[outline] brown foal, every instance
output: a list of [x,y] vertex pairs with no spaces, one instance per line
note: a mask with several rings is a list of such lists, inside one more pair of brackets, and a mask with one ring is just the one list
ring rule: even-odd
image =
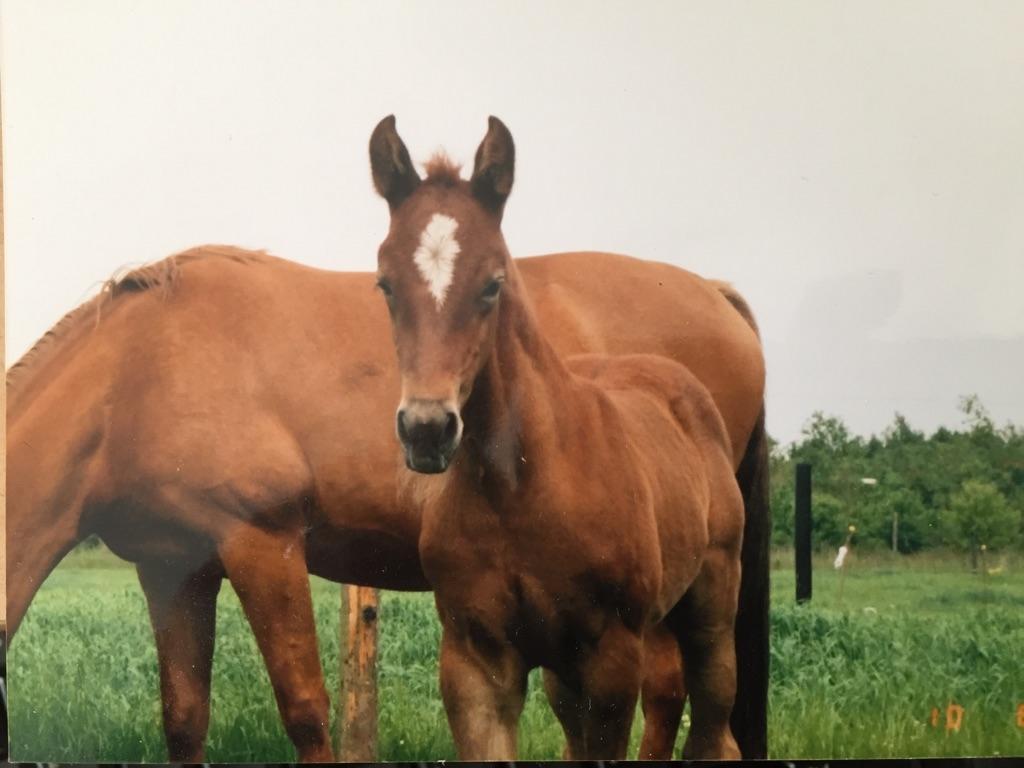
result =
[[[389,308],[402,385],[395,426],[409,470],[403,477],[408,496],[422,509],[421,562],[434,593],[443,628],[440,665],[441,689],[460,759],[513,759],[529,669],[543,666],[549,699],[568,736],[567,756],[576,759],[624,759],[636,702],[644,679],[644,638],[653,632],[649,656],[670,632],[682,651],[694,719],[683,754],[692,758],[732,758],[740,755],[729,726],[736,685],[735,625],[744,516],[729,433],[706,387],[681,364],[656,355],[588,355],[562,359],[545,337],[501,232],[502,213],[514,179],[514,146],[508,128],[492,117],[468,182],[444,159],[431,162],[425,181],[416,174],[390,117],[375,129],[369,148],[374,182],[391,209],[390,229],[378,253],[378,284]],[[678,663],[678,653],[658,658]]]

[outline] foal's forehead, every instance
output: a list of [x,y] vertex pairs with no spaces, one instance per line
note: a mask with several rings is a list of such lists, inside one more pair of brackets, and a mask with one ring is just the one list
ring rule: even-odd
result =
[[441,234],[447,233],[463,246],[474,245],[473,251],[485,245],[495,237],[500,237],[500,232],[481,207],[472,197],[457,190],[437,190],[428,188],[418,192],[393,213],[391,231],[387,249],[393,257],[409,256],[419,246],[424,238],[432,239]]
[[435,302],[438,309],[442,308],[454,278],[456,260],[462,250],[458,238],[458,223],[456,219],[444,213],[434,212],[421,233],[412,256],[412,260]]
[[494,249],[486,247],[489,236],[489,222],[473,199],[466,199],[455,191],[426,189],[409,200],[394,214],[390,238],[382,252],[389,264],[389,269],[415,276],[424,285],[439,311],[444,307],[454,284],[471,278],[487,259],[480,257]]

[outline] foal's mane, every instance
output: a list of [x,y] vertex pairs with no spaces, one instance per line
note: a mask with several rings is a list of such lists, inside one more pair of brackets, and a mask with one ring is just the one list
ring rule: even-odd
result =
[[443,150],[438,150],[424,165],[426,176],[423,183],[443,187],[454,187],[465,181],[460,177],[461,166],[453,162]]
[[149,264],[132,269],[121,268],[103,283],[97,294],[66,314],[33,345],[23,356],[8,369],[6,379],[9,396],[13,394],[12,388],[25,381],[29,373],[46,357],[46,353],[56,350],[59,342],[90,320],[96,328],[100,323],[104,309],[124,294],[158,290],[162,298],[169,296],[179,279],[181,267],[185,264],[207,258],[221,258],[244,264],[267,261],[272,258],[262,251],[248,251],[230,246],[208,245],[190,249]]

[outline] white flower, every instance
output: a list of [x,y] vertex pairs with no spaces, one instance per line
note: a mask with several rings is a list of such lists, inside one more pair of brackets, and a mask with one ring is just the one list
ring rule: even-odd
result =
[[842,545],[839,549],[836,557],[834,561],[834,567],[837,571],[842,568],[846,557],[849,551],[847,545]]

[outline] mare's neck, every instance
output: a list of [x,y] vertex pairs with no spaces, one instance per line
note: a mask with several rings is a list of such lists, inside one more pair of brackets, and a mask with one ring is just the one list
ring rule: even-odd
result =
[[525,287],[514,266],[510,264],[505,290],[500,301],[495,342],[490,356],[475,384],[473,392],[464,410],[464,444],[469,469],[480,477],[486,485],[519,491],[533,475],[531,462],[538,464],[544,461],[544,454],[558,449],[560,430],[559,420],[564,417],[564,409],[573,399],[573,383],[571,375],[539,327]]

